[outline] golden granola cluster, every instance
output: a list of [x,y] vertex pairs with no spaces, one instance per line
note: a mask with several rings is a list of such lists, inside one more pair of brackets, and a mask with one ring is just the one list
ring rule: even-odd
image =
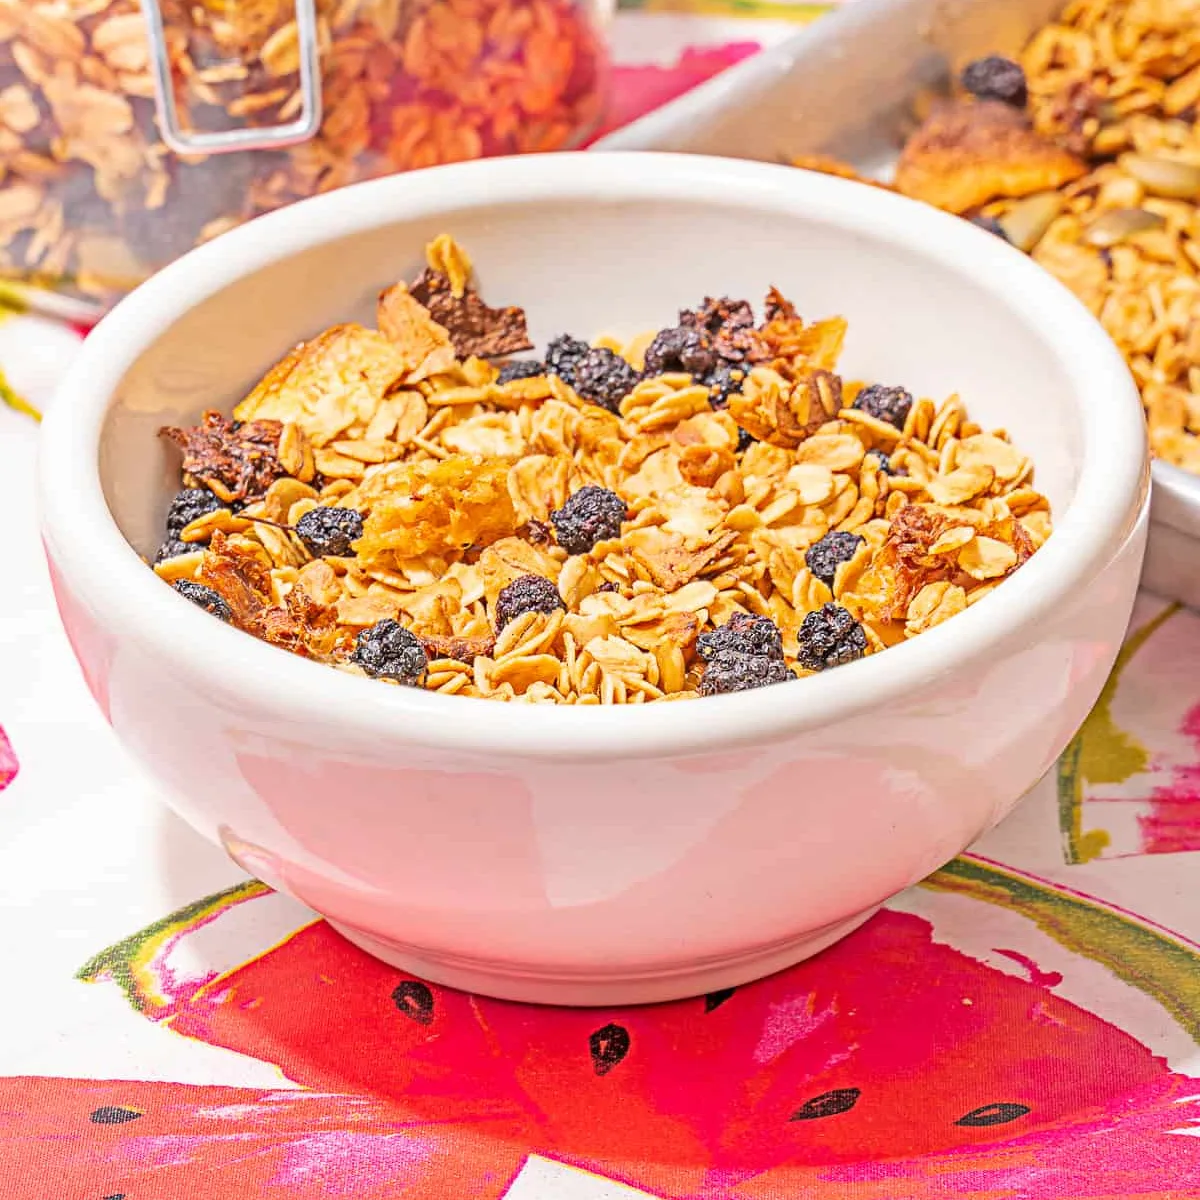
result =
[[1071,0],[1059,18],[1032,39],[1020,57],[1028,103],[1018,94],[1016,104],[985,94],[935,105],[902,153],[895,180],[897,190],[981,222],[1029,254],[1061,280],[1091,309],[1123,352],[1140,387],[1154,455],[1189,471],[1200,472],[1200,69],[1200,3],[1195,0]]
[[1033,464],[999,431],[972,423],[957,395],[938,403],[897,387],[846,382],[835,372],[847,324],[839,317],[809,324],[773,289],[760,322],[744,301],[708,300],[670,327],[627,344],[555,338],[542,360],[510,358],[530,346],[521,309],[487,307],[472,285],[472,266],[458,245],[443,236],[430,245],[424,274],[381,294],[376,329],[342,324],[295,348],[225,417],[211,412],[194,428],[163,430],[183,450],[183,489],[171,504],[156,573],[210,612],[272,643],[347,670],[448,693],[537,703],[632,703],[709,695],[793,680],[873,653],[930,629],[988,594],[1042,545],[1051,532],[1049,505],[1032,484]]

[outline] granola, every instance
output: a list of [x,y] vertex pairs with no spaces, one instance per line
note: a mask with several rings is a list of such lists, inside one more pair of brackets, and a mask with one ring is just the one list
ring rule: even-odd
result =
[[[1026,81],[1007,104],[992,98],[963,98],[936,107],[903,150],[895,181],[898,190],[970,218],[1013,243],[1064,282],[1093,312],[1123,352],[1142,393],[1153,455],[1188,471],[1200,472],[1200,47],[1199,0],[1072,0],[1058,19],[1033,37],[1007,75]],[[972,83],[970,66],[963,75],[964,86]]]
[[[295,200],[379,175],[486,156],[560,149],[575,143],[599,120],[605,98],[606,58],[586,4],[556,0],[317,0],[324,120],[315,138],[283,151],[178,157],[163,144],[157,127],[149,47],[137,0],[0,0],[0,275],[108,304],[176,255],[242,222]],[[299,53],[293,0],[253,0],[198,4],[161,0],[180,116],[194,129],[242,128],[286,122],[300,114]]]
[[1050,505],[1032,485],[1033,464],[1003,433],[973,423],[957,395],[937,403],[898,386],[847,381],[836,372],[847,323],[839,317],[809,323],[773,288],[759,322],[748,302],[710,297],[671,327],[624,343],[556,337],[542,358],[495,363],[461,349],[452,325],[465,310],[474,346],[480,333],[494,358],[528,346],[523,311],[483,304],[464,253],[444,236],[427,248],[428,269],[381,294],[377,329],[340,325],[293,349],[226,417],[209,412],[194,430],[162,430],[183,451],[182,490],[171,503],[154,571],[207,612],[275,645],[346,671],[443,693],[541,703],[640,703],[728,693],[790,681],[870,655],[933,628],[988,595],[1051,536]]

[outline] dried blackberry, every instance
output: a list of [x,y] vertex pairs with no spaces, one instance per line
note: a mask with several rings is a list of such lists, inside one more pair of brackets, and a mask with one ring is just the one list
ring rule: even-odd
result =
[[659,331],[645,352],[644,361],[645,374],[651,376],[672,372],[683,372],[699,377],[707,376],[717,365],[717,357],[713,351],[711,339],[705,330],[692,327],[677,326]]
[[313,557],[346,556],[353,553],[352,544],[363,536],[364,528],[362,515],[353,509],[330,506],[322,506],[313,509],[303,515],[296,524],[295,531]]
[[596,485],[586,485],[571,495],[561,508],[550,514],[558,544],[569,554],[587,554],[598,542],[620,537],[622,523],[627,517],[626,503],[614,492]]
[[190,580],[178,580],[172,586],[177,593],[212,615],[227,623],[232,621],[232,611],[226,600],[212,588]]
[[206,488],[185,488],[176,494],[169,507],[166,519],[166,527],[169,537],[177,537],[182,530],[194,520],[225,507],[217,496]]
[[720,655],[730,653],[779,659],[783,658],[782,635],[777,626],[768,618],[736,611],[724,625],[700,635],[697,640],[697,652],[704,661],[711,661]]
[[556,375],[572,386],[574,385],[576,367],[590,349],[588,343],[572,338],[565,333],[555,338],[549,343],[545,357],[545,366],[547,373]]
[[388,679],[408,686],[419,686],[423,684],[428,664],[428,658],[424,645],[413,633],[392,619],[384,619],[359,633],[351,659],[371,677]]
[[799,648],[797,659],[800,665],[807,670],[820,671],[857,660],[863,656],[867,647],[867,639],[862,627],[847,610],[833,603],[827,603],[821,609],[807,614],[802,622],[798,636]]
[[566,607],[553,581],[538,575],[530,574],[519,577],[499,592],[495,606],[494,623],[497,633],[512,621],[527,613],[534,612],[548,614]]
[[702,380],[709,387],[709,403],[715,409],[725,408],[732,394],[740,392],[749,369],[740,364],[722,361]]
[[545,363],[539,360],[512,360],[501,367],[497,381],[498,384],[503,384],[518,380],[542,376],[547,373],[547,368]]
[[1028,98],[1027,78],[1020,64],[998,55],[990,55],[969,63],[961,73],[961,83],[966,91],[980,100],[996,100],[1016,108],[1025,108]]
[[969,218],[971,223],[1006,242],[1010,241],[1004,228],[998,218],[978,214]]
[[805,553],[805,560],[811,574],[832,588],[838,565],[851,560],[864,539],[860,536],[852,533],[840,531],[831,531],[810,547]]
[[913,396],[903,388],[875,384],[860,390],[853,403],[853,408],[862,411],[879,420],[886,422],[902,430],[913,403]]
[[190,553],[200,548],[197,544],[184,542],[176,537],[169,534],[156,553],[154,560],[155,565],[184,554]]
[[606,348],[592,348],[575,364],[573,386],[580,397],[615,413],[624,397],[635,387],[640,378],[639,374],[623,357]]

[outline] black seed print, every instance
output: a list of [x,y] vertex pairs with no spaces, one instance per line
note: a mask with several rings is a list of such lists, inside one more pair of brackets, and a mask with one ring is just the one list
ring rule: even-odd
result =
[[734,995],[736,988],[731,987],[715,991],[706,995],[704,999],[704,1010],[706,1014],[714,1011],[722,1005]]
[[102,1106],[91,1112],[90,1119],[92,1123],[106,1125],[113,1125],[126,1123],[140,1118],[143,1114],[135,1109],[123,1106]]
[[427,1026],[431,1024],[434,1018],[434,998],[431,989],[424,983],[414,980],[407,980],[398,985],[392,993],[392,999],[397,1008],[402,1014],[421,1025]]
[[629,1033],[623,1026],[610,1023],[589,1035],[589,1048],[594,1070],[597,1076],[605,1075],[621,1062],[629,1052],[631,1042]]
[[861,1089],[854,1087],[834,1090],[815,1096],[807,1101],[793,1113],[789,1120],[794,1121],[810,1120],[834,1116],[847,1112],[855,1106],[861,1094]]
[[112,1194],[101,1198],[101,1200],[126,1200],[126,1197],[124,1193],[119,1193],[117,1194]]
[[1029,1107],[1018,1103],[996,1102],[979,1107],[964,1115],[955,1122],[956,1126],[975,1127],[991,1126],[1008,1123],[1028,1114],[1031,1110]]

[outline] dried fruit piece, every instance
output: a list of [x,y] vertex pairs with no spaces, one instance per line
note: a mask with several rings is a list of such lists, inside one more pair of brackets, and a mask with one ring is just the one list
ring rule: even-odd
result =
[[706,665],[701,678],[700,693],[706,696],[742,691],[792,680],[796,677],[784,662],[782,635],[778,627],[768,618],[738,611],[725,624],[697,638],[697,652]]
[[866,635],[862,627],[846,609],[828,602],[820,609],[806,615],[799,629],[797,662],[804,668],[811,671],[820,671],[857,660],[865,654],[867,647]]
[[1018,63],[999,55],[990,55],[970,62],[961,72],[961,82],[964,89],[978,99],[999,101],[1018,109],[1024,109],[1028,99],[1028,88],[1024,71]]
[[449,331],[434,319],[428,309],[401,283],[381,292],[377,302],[377,320],[380,331],[394,346],[404,365],[404,376],[407,382],[413,383],[451,369],[455,360],[455,349]]
[[447,331],[459,358],[474,356],[485,358],[500,357],[532,348],[528,335],[524,309],[516,306],[495,309],[488,307],[471,287],[464,287],[461,295],[456,296],[450,278],[442,272],[427,268],[409,288],[411,295],[429,311],[434,320]]
[[230,606],[222,596],[210,587],[190,580],[177,580],[172,586],[176,592],[195,605],[224,622],[231,623],[233,616]]
[[206,488],[186,488],[175,494],[169,507],[166,519],[166,529],[169,537],[176,538],[185,527],[193,521],[223,507],[222,503],[215,494]]
[[573,365],[573,385],[579,396],[614,413],[618,412],[621,401],[639,382],[640,375],[623,357],[606,348],[591,348]]
[[899,429],[903,428],[913,403],[913,396],[902,387],[889,387],[877,384],[866,387],[857,394],[852,407],[866,413]]
[[701,634],[697,640],[697,652],[704,661],[710,661],[721,654],[736,654],[783,659],[782,633],[772,620],[765,617],[739,611],[734,613],[726,623],[709,632]]
[[851,560],[864,540],[860,535],[841,531],[830,531],[805,552],[805,561],[812,574],[828,586],[833,586],[838,566]]
[[627,518],[627,506],[620,496],[609,490],[595,485],[586,485],[571,495],[563,506],[550,514],[558,544],[569,554],[587,554],[598,542],[621,537],[621,523]]
[[343,556],[353,554],[353,543],[363,536],[364,526],[362,515],[353,509],[330,506],[323,506],[312,509],[301,517],[295,527],[296,533],[309,551],[314,557]]
[[197,552],[198,548],[195,543],[186,543],[174,536],[169,536],[160,546],[154,557],[154,566],[181,555]]
[[902,193],[959,214],[975,210],[997,197],[1018,197],[1057,188],[1081,176],[1087,168],[1081,160],[1035,131],[1024,114],[1007,104],[993,100],[939,104],[905,146],[896,170],[895,187]]
[[673,372],[681,372],[700,377],[706,376],[716,368],[717,356],[712,345],[712,338],[705,329],[681,325],[661,330],[647,348],[644,355],[644,370],[648,377]]
[[591,348],[588,343],[574,338],[567,334],[562,334],[550,341],[545,358],[545,364],[547,371],[573,386],[575,379],[575,368]]
[[362,486],[362,497],[370,507],[357,548],[359,558],[367,564],[379,559],[382,566],[395,559],[417,556],[433,551],[461,551],[473,545],[486,545],[516,529],[516,514],[507,488],[508,462],[458,454],[441,460],[400,463],[383,468]]
[[494,624],[498,633],[515,619],[527,613],[550,613],[567,608],[553,580],[538,575],[530,574],[518,577],[499,592],[495,605]]
[[377,413],[386,395],[415,368],[399,347],[381,333],[352,323],[333,327],[296,348],[270,370],[248,396],[233,410],[236,421],[271,419],[294,423],[319,447],[324,447],[355,425],[366,425]]
[[358,636],[351,659],[371,677],[387,679],[408,686],[422,686],[428,667],[428,658],[424,645],[413,633],[392,619],[384,619],[364,630]]
[[535,360],[513,360],[504,364],[500,370],[496,382],[501,385],[518,380],[543,376],[548,372],[545,362]]
[[699,690],[702,697],[744,691],[794,680],[795,676],[782,659],[753,655],[725,652],[716,654],[706,665],[701,677]]
[[282,426],[277,420],[231,421],[216,411],[204,412],[200,424],[191,428],[165,427],[159,431],[183,450],[182,471],[203,483],[226,504],[260,498],[274,480],[286,474],[277,457]]

